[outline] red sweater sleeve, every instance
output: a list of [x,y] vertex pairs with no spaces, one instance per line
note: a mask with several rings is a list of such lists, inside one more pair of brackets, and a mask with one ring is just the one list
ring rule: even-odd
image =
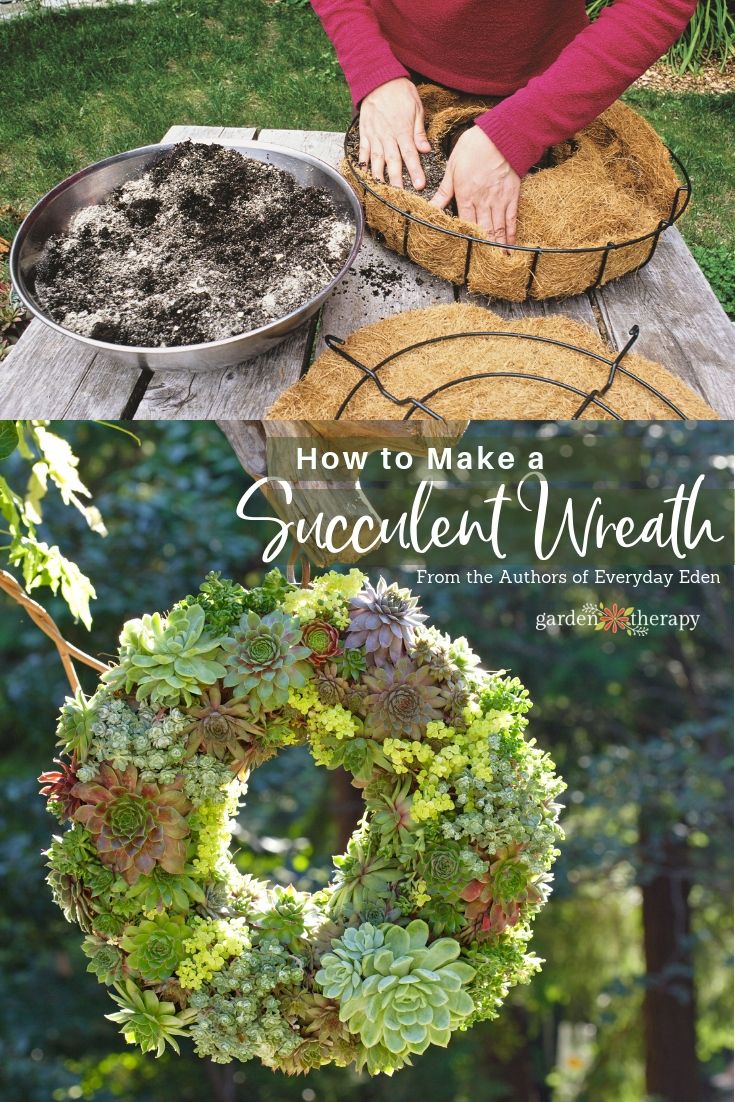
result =
[[597,20],[578,34],[548,69],[476,121],[503,154],[517,173],[522,176],[538,161],[549,146],[568,138],[589,124],[608,107],[676,41],[695,11],[698,0],[616,0]]
[[312,6],[321,20],[327,34],[333,44],[350,89],[355,107],[372,91],[382,84],[394,79],[409,76],[408,71],[396,58],[387,40],[382,33],[378,21],[367,0],[311,0]]

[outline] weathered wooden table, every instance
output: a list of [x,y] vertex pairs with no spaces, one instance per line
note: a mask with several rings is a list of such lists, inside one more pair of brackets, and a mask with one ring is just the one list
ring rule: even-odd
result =
[[[590,293],[567,300],[506,304],[471,296],[388,251],[367,237],[356,265],[323,307],[322,312],[270,353],[238,367],[204,373],[146,371],[120,365],[61,336],[35,320],[0,367],[0,415],[7,418],[261,419],[281,390],[295,382],[323,348],[323,334],[346,336],[360,326],[408,309],[462,299],[480,302],[509,318],[561,312],[594,326],[616,349],[623,347],[632,324],[640,324],[641,334],[635,351],[663,364],[691,385],[724,417],[735,418],[735,328],[728,319],[676,228],[666,231],[653,260],[645,269]],[[237,141],[257,139],[307,151],[336,166],[341,158],[343,137],[340,133],[174,126],[162,140]]]

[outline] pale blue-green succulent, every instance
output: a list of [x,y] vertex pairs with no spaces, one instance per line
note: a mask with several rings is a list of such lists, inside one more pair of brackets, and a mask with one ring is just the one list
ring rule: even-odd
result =
[[202,686],[212,685],[227,672],[221,661],[220,639],[214,639],[205,631],[205,614],[201,606],[195,604],[187,608],[176,608],[166,618],[156,613],[125,623],[120,638],[120,664],[103,674],[102,681],[114,691],[124,689],[127,693],[135,689],[138,700],[148,700],[156,707],[175,707],[182,703],[189,705],[202,694]]
[[339,1000],[347,1000],[355,993],[362,983],[362,974],[360,962],[352,959],[341,958],[334,954],[326,954],[322,961],[322,967],[317,973],[315,979],[322,989],[326,997]]
[[362,962],[370,955],[383,946],[384,942],[384,934],[382,929],[377,928],[369,923],[363,923],[359,928],[349,927],[345,930],[340,939],[333,940],[333,946],[336,953],[344,957]]
[[341,938],[332,940],[333,951],[325,955],[321,961],[321,968],[317,973],[315,979],[322,988],[327,998],[345,1000],[355,993],[362,983],[365,960],[384,944],[383,932],[369,923],[364,923],[358,928],[348,927]]
[[429,926],[421,920],[414,920],[405,928],[394,925],[383,926],[384,944],[362,961],[363,982],[341,1003],[340,1018],[368,1049],[381,1045],[401,1060],[411,1053],[423,1053],[431,1043],[447,1047],[453,1030],[474,1011],[474,1003],[464,988],[473,978],[476,970],[459,959],[461,945],[452,938],[441,938],[428,946]]

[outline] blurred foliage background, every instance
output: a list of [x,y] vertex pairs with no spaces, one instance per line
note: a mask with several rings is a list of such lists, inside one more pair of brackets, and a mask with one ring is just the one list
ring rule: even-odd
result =
[[[703,612],[696,632],[659,631],[636,639],[577,629],[534,630],[536,613],[580,608],[586,601],[628,602],[623,592],[536,586],[424,588],[421,603],[442,631],[467,635],[489,668],[506,667],[526,683],[535,702],[530,731],[552,754],[568,783],[565,841],[551,902],[538,921],[534,948],[548,963],[530,987],[515,991],[499,1021],[459,1036],[448,1051],[430,1051],[411,1071],[371,1081],[332,1068],[292,1081],[254,1065],[221,1068],[195,1059],[185,1045],[182,1058],[150,1059],[128,1049],[103,1015],[110,1010],[107,994],[86,971],[80,938],[51,903],[40,855],[52,832],[34,779],[53,757],[55,714],[68,688],[56,653],[19,608],[0,595],[0,731],[2,784],[0,866],[0,1096],[7,1102],[161,1102],[165,1100],[231,1102],[408,1102],[576,1102],[713,1102],[730,1096],[730,752],[732,673],[731,575],[720,571],[721,584],[635,592],[636,603],[661,610]],[[37,592],[67,637],[92,654],[111,655],[122,621],[147,610],[165,609],[215,568],[248,584],[259,577],[266,525],[238,521],[233,507],[250,482],[214,423],[136,423],[141,445],[103,425],[81,422],[53,426],[71,443],[109,531],[105,539],[88,530],[82,518],[49,495],[43,532],[90,576],[97,589],[92,632],[74,624],[61,601]],[[309,888],[322,883],[360,807],[340,776],[315,769],[307,752],[295,747],[255,773],[240,824],[238,862],[255,872]],[[682,477],[705,469],[727,480],[731,429],[714,424],[695,426],[601,426],[588,444],[600,448],[617,432],[616,477],[638,481],[638,447],[625,448],[625,432],[642,441],[647,463]],[[519,450],[538,434],[572,430],[517,423],[512,436]],[[26,473],[17,455],[0,466],[8,480],[21,485]],[[476,424],[469,431],[479,443],[500,429]],[[79,670],[90,689],[95,675]]]

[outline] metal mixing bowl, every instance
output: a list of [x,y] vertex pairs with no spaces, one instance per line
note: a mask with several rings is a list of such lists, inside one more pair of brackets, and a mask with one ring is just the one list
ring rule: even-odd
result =
[[301,186],[320,186],[331,194],[337,211],[352,221],[355,236],[352,248],[341,269],[320,292],[289,315],[246,333],[210,342],[192,345],[142,348],[112,344],[73,333],[50,318],[35,298],[35,273],[38,260],[49,238],[65,231],[74,215],[82,208],[99,203],[124,182],[139,177],[173,148],[173,144],[151,145],[119,154],[85,168],[58,185],[39,201],[25,219],[13,243],[10,259],[10,274],[17,294],[30,312],[59,333],[86,346],[94,348],[123,363],[155,370],[205,371],[235,365],[268,351],[284,340],[293,330],[315,314],[354,262],[361,244],[364,226],[362,209],[352,189],[333,167],[306,153],[257,142],[239,144],[219,142],[249,158],[272,164],[292,175]]

